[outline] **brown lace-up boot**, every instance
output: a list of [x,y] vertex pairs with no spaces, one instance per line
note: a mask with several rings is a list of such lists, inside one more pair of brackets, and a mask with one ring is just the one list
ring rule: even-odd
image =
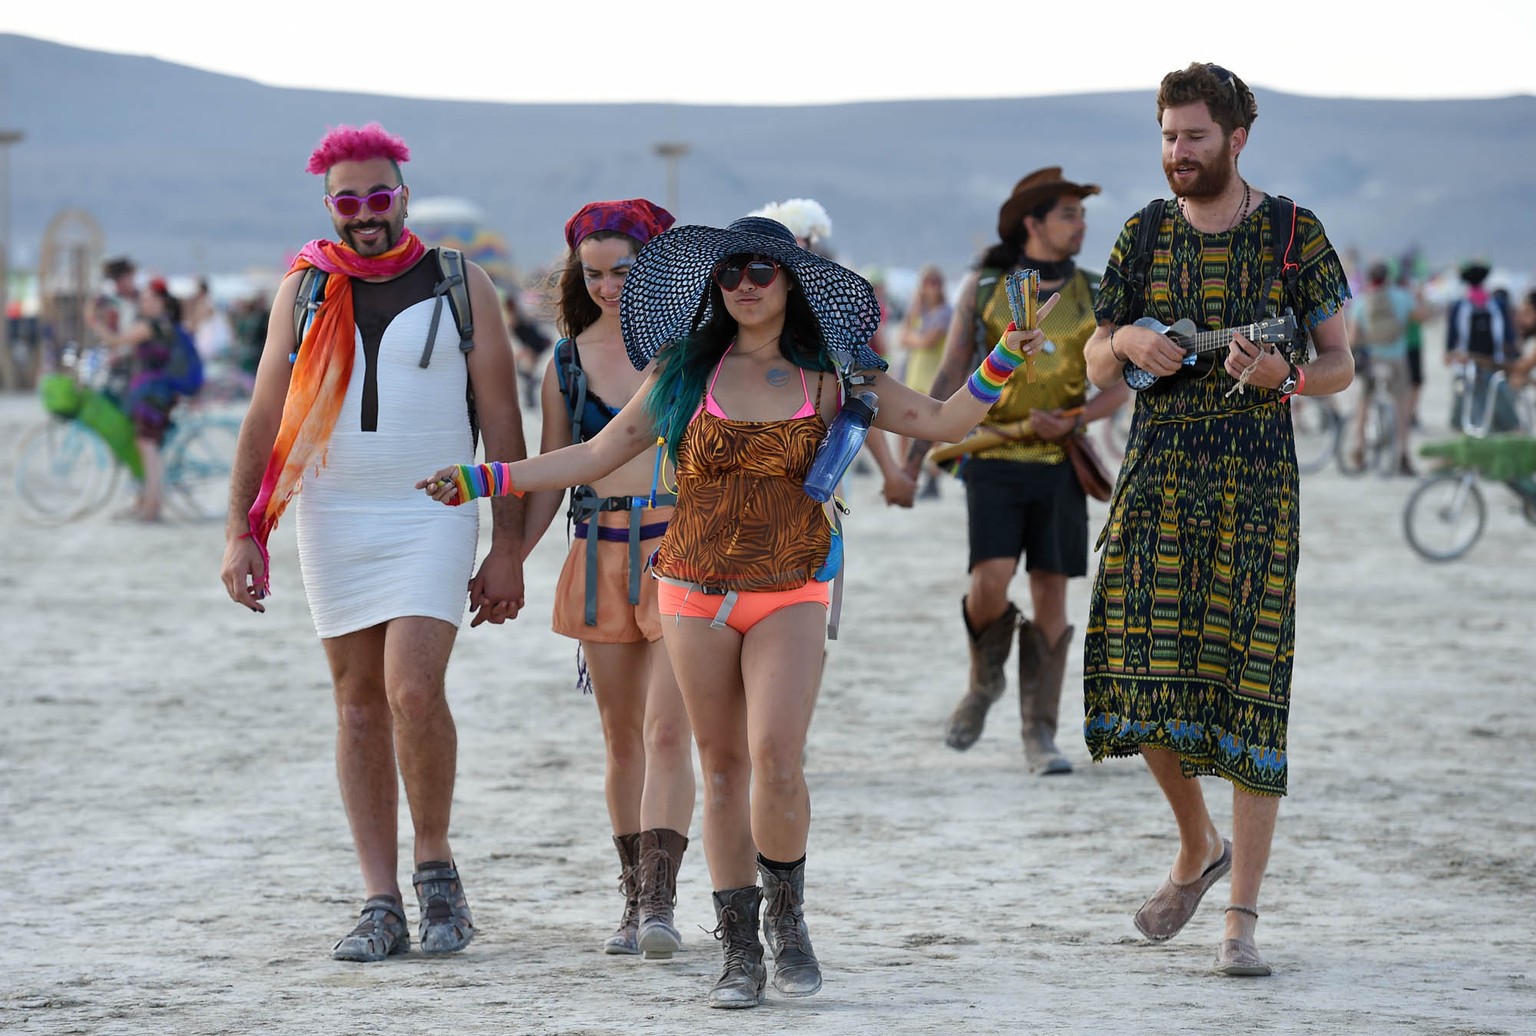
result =
[[724,967],[721,975],[706,997],[708,1006],[718,1008],[751,1008],[762,1003],[767,970],[763,962],[763,947],[758,934],[759,908],[761,900],[761,889],[755,885],[741,888],[713,892],[713,898],[718,924],[712,933],[723,943]]
[[638,867],[640,856],[641,833],[612,836],[621,864],[620,887],[625,899],[625,908],[618,929],[604,942],[604,953],[632,955],[640,952],[637,945],[638,909],[640,886]]
[[962,621],[965,625],[969,642],[971,661],[969,690],[951,715],[945,743],[957,750],[966,750],[980,737],[989,707],[1002,696],[1006,685],[1004,670],[1012,644],[1014,631],[1020,620],[1019,610],[1010,601],[1005,612],[979,633],[973,630],[965,610],[965,599],[962,597]]
[[1022,735],[1027,764],[1031,772],[1046,775],[1072,773],[1072,766],[1056,744],[1061,693],[1068,654],[1075,628],[1068,626],[1053,649],[1037,626],[1025,619],[1019,630],[1020,653],[1019,658],[1020,706],[1022,722]]
[[813,995],[822,987],[822,974],[810,940],[803,912],[805,865],[803,861],[787,872],[767,866],[759,856],[758,869],[763,891],[763,927],[764,939],[775,960],[773,986],[786,996],[797,997]]
[[637,944],[645,959],[668,959],[683,946],[680,934],[673,923],[678,871],[689,840],[685,836],[670,829],[650,829],[640,833],[639,866],[639,922]]

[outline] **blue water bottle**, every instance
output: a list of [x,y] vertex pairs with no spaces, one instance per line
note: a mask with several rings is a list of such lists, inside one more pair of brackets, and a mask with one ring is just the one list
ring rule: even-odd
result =
[[823,503],[829,500],[864,442],[871,422],[878,411],[878,399],[874,392],[864,391],[847,398],[818,448],[804,483],[805,492],[813,499]]

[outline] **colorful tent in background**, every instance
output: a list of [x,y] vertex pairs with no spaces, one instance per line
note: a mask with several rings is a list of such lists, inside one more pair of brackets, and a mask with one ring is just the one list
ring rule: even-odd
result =
[[463,252],[467,258],[481,266],[501,289],[505,289],[516,282],[516,273],[512,264],[510,250],[504,237],[487,226],[482,211],[466,199],[447,197],[411,199],[408,225],[428,246],[454,248]]

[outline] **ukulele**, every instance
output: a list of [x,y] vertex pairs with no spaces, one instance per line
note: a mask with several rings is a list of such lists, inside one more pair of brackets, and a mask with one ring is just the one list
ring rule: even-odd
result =
[[[1150,328],[1166,336],[1187,351],[1181,363],[1185,367],[1194,367],[1201,355],[1225,349],[1230,345],[1234,334],[1240,334],[1259,345],[1289,343],[1296,336],[1297,324],[1293,314],[1282,315],[1235,328],[1199,331],[1192,320],[1183,318],[1170,327],[1149,316],[1138,319],[1134,325]],[[1140,368],[1130,361],[1126,361],[1123,370],[1125,381],[1132,390],[1141,392],[1163,379]]]

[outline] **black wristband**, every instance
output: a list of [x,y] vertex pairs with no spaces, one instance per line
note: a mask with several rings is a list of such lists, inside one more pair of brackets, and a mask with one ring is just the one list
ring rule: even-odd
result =
[[1120,355],[1113,347],[1113,339],[1115,334],[1118,330],[1118,326],[1113,326],[1111,330],[1108,343],[1112,356],[1117,360],[1123,363],[1129,362],[1127,358]]

